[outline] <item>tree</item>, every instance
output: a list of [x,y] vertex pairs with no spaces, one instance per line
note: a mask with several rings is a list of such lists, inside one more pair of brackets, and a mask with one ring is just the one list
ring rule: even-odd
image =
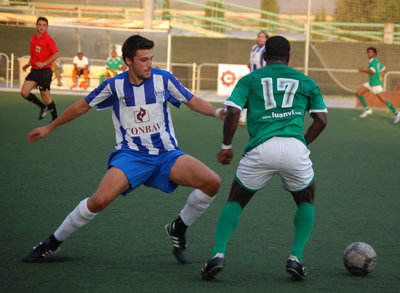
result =
[[168,0],[163,0],[162,7],[162,19],[165,20],[169,20],[171,17],[169,10],[170,8],[170,1]]
[[[265,11],[271,12],[275,14],[277,13],[277,0],[261,0],[260,6],[260,10]],[[273,24],[262,21],[259,26],[265,28],[266,31],[270,31],[277,27]],[[271,20],[275,21],[276,19],[276,15],[272,15],[264,13],[261,13],[261,19],[263,20],[267,20],[267,21]]]
[[336,6],[336,11],[335,20],[338,22],[346,22],[369,23],[400,23],[400,5],[398,0],[387,0],[383,1],[379,0],[360,0],[356,1],[352,0],[338,0]]
[[[326,20],[326,13],[325,8],[323,5],[320,10],[317,11],[315,16],[314,18],[314,22],[325,22]],[[320,29],[320,26],[316,25],[315,24],[312,28],[311,32],[312,34],[312,40],[325,40],[328,38],[324,35],[313,33],[314,30],[316,30]]]
[[205,4],[213,7],[211,8],[204,8],[205,16],[211,18],[215,18],[219,22],[215,22],[211,20],[210,21],[208,20],[204,21],[205,28],[214,31],[221,32],[225,32],[225,27],[224,25],[220,23],[220,21],[224,21],[225,13],[224,11],[216,10],[219,9],[224,9],[223,5],[221,1],[222,0],[210,0]]

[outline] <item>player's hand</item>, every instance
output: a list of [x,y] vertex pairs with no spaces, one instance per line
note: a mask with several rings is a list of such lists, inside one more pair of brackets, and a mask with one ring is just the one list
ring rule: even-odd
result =
[[44,68],[44,63],[42,62],[36,62],[35,65],[39,68]]
[[233,152],[232,149],[221,149],[217,156],[218,161],[223,164],[230,164],[233,156]]
[[49,134],[50,132],[50,131],[49,127],[45,126],[43,127],[36,128],[29,133],[27,137],[28,141],[32,143],[37,141],[38,140],[43,138]]
[[227,109],[225,106],[224,108],[220,108],[216,111],[218,111],[216,117],[222,120],[226,119],[225,118],[227,113]]

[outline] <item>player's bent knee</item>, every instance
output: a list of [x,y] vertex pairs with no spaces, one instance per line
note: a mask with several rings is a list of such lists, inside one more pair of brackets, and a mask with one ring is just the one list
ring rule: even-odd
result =
[[89,198],[87,202],[87,206],[90,212],[96,213],[99,212],[105,208],[105,207],[110,203],[103,198],[98,196],[93,196]]
[[202,191],[206,194],[212,197],[217,193],[221,184],[221,179],[217,174],[213,172],[209,179],[199,188]]
[[297,205],[299,205],[302,203],[307,203],[314,204],[315,190],[315,181],[314,183],[305,189],[301,191],[297,192],[292,192],[293,197]]
[[20,93],[23,98],[26,99],[29,97],[30,92],[22,91]]

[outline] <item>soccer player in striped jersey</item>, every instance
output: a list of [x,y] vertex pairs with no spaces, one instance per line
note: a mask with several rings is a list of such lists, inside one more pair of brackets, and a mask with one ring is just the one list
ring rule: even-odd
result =
[[96,215],[121,194],[126,195],[140,185],[144,185],[162,190],[167,193],[173,192],[178,185],[189,186],[196,188],[190,193],[185,205],[175,220],[165,226],[165,230],[173,245],[173,253],[180,263],[187,263],[186,240],[185,235],[187,227],[203,214],[212,201],[220,186],[220,177],[203,163],[179,149],[173,126],[169,103],[177,107],[183,103],[192,110],[202,114],[223,119],[225,115],[224,111],[195,96],[180,83],[177,78],[167,71],[152,68],[153,50],[154,42],[135,34],[125,41],[122,48],[123,59],[129,70],[108,79],[85,98],[76,102],[54,121],[48,125],[33,130],[28,136],[29,142],[34,142],[45,137],[56,128],[86,113],[92,108],[102,109],[111,108],[116,137],[115,151],[110,154],[108,162],[108,169],[94,194],[80,202],[49,238],[35,246],[23,260],[27,262],[40,262],[60,250],[60,244],[74,232],[91,221]]
[[[263,67],[266,65],[264,58],[265,48],[265,44],[268,38],[268,34],[266,32],[262,31],[257,34],[257,42],[252,48],[250,54],[250,58],[248,66],[251,72]],[[247,115],[247,110],[248,109],[244,108],[241,113],[239,121],[240,126],[241,125],[246,125]]]
[[368,69],[359,68],[359,73],[367,73],[369,76],[369,82],[364,83],[361,87],[357,90],[356,95],[365,109],[363,113],[359,117],[364,118],[373,113],[372,109],[368,105],[365,99],[364,94],[370,91],[374,93],[379,99],[383,104],[384,102],[394,115],[394,123],[398,123],[400,119],[400,112],[398,112],[392,104],[390,100],[386,99],[383,94],[384,90],[382,84],[382,77],[386,71],[385,66],[376,58],[377,54],[377,49],[374,47],[368,47],[367,50],[367,54],[370,60],[368,65]]
[[[286,39],[280,36],[275,36],[268,39],[265,45],[267,66],[251,73],[241,78],[234,89],[231,96],[224,104],[228,107],[223,129],[223,141],[222,148],[218,154],[218,161],[224,164],[230,164],[233,155],[232,148],[232,139],[237,128],[240,112],[244,106],[248,105],[248,130],[250,139],[245,149],[243,158],[240,160],[227,202],[221,212],[218,220],[215,244],[210,258],[201,269],[202,279],[211,279],[224,268],[226,247],[231,236],[239,223],[241,212],[255,193],[264,187],[274,174],[279,174],[285,189],[291,193],[297,206],[297,210],[294,217],[295,234],[292,250],[286,263],[286,271],[296,279],[302,279],[306,274],[302,258],[304,249],[313,228],[315,216],[314,205],[315,183],[312,163],[309,157],[310,152],[307,146],[316,139],[325,127],[327,122],[327,110],[317,84],[310,78],[298,71],[288,67],[290,52],[290,44]],[[303,121],[307,111],[314,120],[304,135],[303,131]]]

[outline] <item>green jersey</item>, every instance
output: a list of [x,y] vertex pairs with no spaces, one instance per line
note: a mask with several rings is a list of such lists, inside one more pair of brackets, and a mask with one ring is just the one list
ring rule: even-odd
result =
[[106,61],[106,67],[111,70],[118,70],[120,66],[124,65],[123,64],[121,58],[118,57],[114,58],[109,57]]
[[374,72],[373,74],[369,74],[369,83],[371,87],[373,86],[382,85],[381,76],[381,71],[386,68],[385,67],[382,63],[378,61],[378,59],[374,57],[369,61],[368,70],[372,70]]
[[303,132],[303,124],[306,111],[313,112],[328,112],[320,92],[318,85],[310,78],[298,71],[282,64],[270,64],[243,77],[239,80],[232,93],[231,97],[226,100],[225,105],[236,107],[242,109],[247,107],[247,126],[250,139],[245,149],[245,153],[256,147],[274,136],[283,137],[294,137],[306,144]]

